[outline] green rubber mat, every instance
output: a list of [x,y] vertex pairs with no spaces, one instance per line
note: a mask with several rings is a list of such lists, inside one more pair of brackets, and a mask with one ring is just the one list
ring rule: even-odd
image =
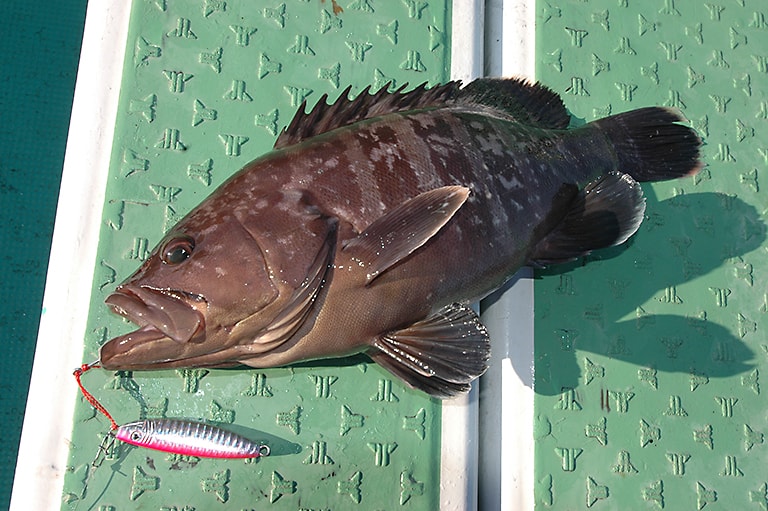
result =
[[[305,99],[311,105],[326,92],[334,99],[350,83],[355,94],[368,85],[438,83],[449,79],[450,6],[448,2],[303,1],[202,0],[197,2],[136,0],[133,4],[103,220],[84,360],[94,360],[103,341],[133,328],[108,311],[102,301],[120,281],[135,270],[168,228],[242,165],[270,149],[278,133]],[[440,495],[441,404],[406,388],[365,358],[352,358],[340,367],[338,362],[265,370],[188,370],[134,373],[93,370],[82,380],[121,424],[145,417],[180,417],[213,421],[271,446],[271,456],[248,462],[201,459],[115,445],[93,463],[109,423],[82,400],[77,406],[62,509],[150,509],[154,510],[231,509],[437,509]]]
[[537,5],[537,77],[563,94],[566,105],[580,122],[642,106],[665,105],[681,109],[704,139],[703,158],[709,164],[697,177],[644,187],[648,199],[646,221],[627,247],[601,252],[568,267],[537,273],[536,294],[535,509],[700,509],[768,509],[766,422],[768,415],[762,378],[768,371],[765,219],[768,203],[762,180],[768,159],[768,7],[761,1],[606,0],[574,1],[541,0]]

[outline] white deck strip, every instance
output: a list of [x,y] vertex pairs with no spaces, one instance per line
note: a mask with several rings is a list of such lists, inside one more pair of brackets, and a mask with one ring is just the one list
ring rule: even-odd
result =
[[[478,390],[476,385],[467,396],[444,401],[442,408],[441,433],[441,470],[440,507],[442,511],[476,510],[478,471]],[[483,68],[484,34],[484,0],[460,0],[453,2],[451,29],[451,80],[461,80],[465,84],[482,75]]]
[[88,4],[83,41],[74,97],[41,318],[10,506],[11,511],[60,509],[77,391],[71,372],[81,363],[84,336],[89,307],[92,275],[95,262],[109,161],[110,157],[130,13],[131,2],[116,0],[99,0]]
[[[479,506],[482,511],[511,510],[525,511],[534,509],[533,478],[534,449],[533,440],[533,365],[534,303],[532,271],[526,267],[520,271],[508,286],[482,302],[482,320],[491,334],[493,351],[488,372],[481,378],[479,428],[480,443],[479,490]],[[535,0],[488,0],[486,7],[486,51],[485,66],[486,74],[492,76],[524,76],[533,80],[535,76]]]

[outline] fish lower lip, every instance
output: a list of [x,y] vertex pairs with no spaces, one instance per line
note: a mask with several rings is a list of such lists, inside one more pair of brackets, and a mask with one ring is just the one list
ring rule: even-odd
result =
[[168,338],[165,334],[151,325],[146,325],[119,338],[118,344],[125,346],[132,344],[158,340]]
[[202,315],[199,311],[176,296],[162,291],[144,287],[129,287],[125,286],[108,296],[105,303],[111,307],[113,311],[137,324],[141,328],[134,332],[136,336],[150,340],[156,340],[158,335],[162,337],[167,337],[179,343],[189,342],[197,333],[204,329],[204,320]]
[[[146,348],[150,345],[156,344],[155,341],[162,341],[171,342],[166,335],[151,325],[146,325],[138,329],[127,334],[114,338],[102,346],[100,353],[100,359],[102,367],[109,370],[128,369],[135,362],[136,354],[136,349]],[[153,360],[153,364],[159,361]],[[177,346],[177,343],[171,343]]]

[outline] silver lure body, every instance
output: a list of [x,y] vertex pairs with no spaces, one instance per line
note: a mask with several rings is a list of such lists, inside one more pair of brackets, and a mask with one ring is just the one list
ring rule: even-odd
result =
[[117,430],[115,436],[120,440],[129,444],[176,454],[213,458],[255,458],[270,455],[270,450],[268,446],[256,443],[236,433],[205,423],[194,421],[178,419],[148,419],[122,425]]

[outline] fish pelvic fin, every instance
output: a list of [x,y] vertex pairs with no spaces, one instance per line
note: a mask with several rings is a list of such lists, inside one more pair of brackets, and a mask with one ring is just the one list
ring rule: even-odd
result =
[[529,263],[538,266],[567,262],[588,254],[594,250],[621,244],[635,233],[643,220],[645,209],[645,200],[641,187],[630,175],[617,172],[611,172],[588,184],[574,199],[568,212],[559,225],[536,245]]
[[375,278],[424,244],[448,222],[468,198],[470,189],[460,186],[446,186],[422,193],[387,212],[372,223],[358,236],[348,241],[343,249],[346,255],[357,265],[366,268],[366,285],[371,283]]
[[606,136],[613,146],[619,161],[618,169],[631,175],[635,180],[640,182],[668,180],[697,174],[703,166],[700,156],[701,139],[692,128],[678,123],[687,121],[678,110],[664,107],[647,107],[619,114],[594,121],[586,125],[598,128]]
[[475,108],[481,107],[492,115],[487,109],[496,110],[495,115],[509,120],[536,127],[551,129],[566,129],[570,122],[570,117],[559,95],[540,83],[531,82],[522,78],[482,78],[471,82],[461,90],[457,103],[466,107]]
[[438,398],[449,398],[468,391],[472,382],[486,371],[491,349],[489,335],[474,311],[465,304],[453,304],[443,308],[433,315],[406,328],[384,334],[375,339],[367,353],[373,360],[412,387]]

